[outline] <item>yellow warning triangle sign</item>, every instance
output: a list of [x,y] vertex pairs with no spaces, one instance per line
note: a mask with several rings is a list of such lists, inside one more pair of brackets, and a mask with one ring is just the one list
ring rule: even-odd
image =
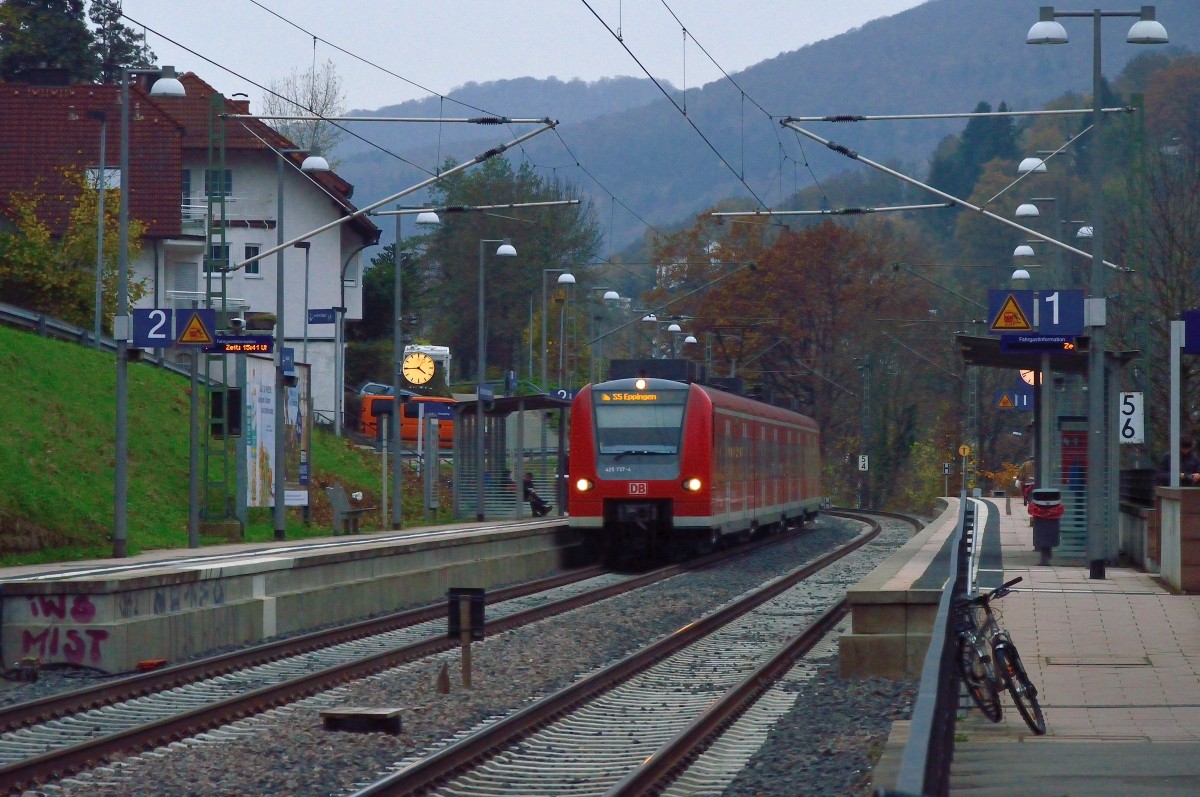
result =
[[1032,331],[1032,326],[1013,294],[1009,294],[1000,309],[991,326],[991,331],[1007,331],[1011,332]]
[[999,401],[997,407],[1001,409],[1010,409],[1015,406],[1008,393],[1003,393]]
[[204,324],[199,315],[193,314],[177,338],[178,344],[205,345],[212,345],[214,340],[211,334]]

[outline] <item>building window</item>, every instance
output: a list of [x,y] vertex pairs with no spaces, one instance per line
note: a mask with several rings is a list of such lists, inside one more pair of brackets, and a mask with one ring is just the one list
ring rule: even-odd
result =
[[[104,184],[107,190],[121,189],[120,169],[116,168],[106,167],[105,171]],[[99,187],[100,183],[99,167],[87,168],[85,177],[87,188],[96,189]]]
[[183,169],[181,172],[181,204],[187,206],[191,204],[191,174],[189,169]]
[[[245,265],[244,272],[246,277],[261,278],[260,267],[261,260]],[[257,256],[261,250],[260,244],[246,244],[244,249],[245,261]]]
[[222,245],[218,243],[214,243],[210,245],[209,256],[205,261],[204,267],[205,273],[219,272],[221,270],[228,267],[229,263],[229,255],[230,251],[228,243]]
[[232,196],[232,170],[205,169],[205,195],[209,197],[221,195],[227,197]]

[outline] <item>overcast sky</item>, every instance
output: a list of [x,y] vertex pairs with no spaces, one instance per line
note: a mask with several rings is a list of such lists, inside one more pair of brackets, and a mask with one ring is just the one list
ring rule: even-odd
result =
[[[242,91],[250,96],[254,112],[261,108],[262,86],[331,59],[343,81],[348,109],[371,109],[431,94],[445,94],[464,83],[523,77],[595,80],[620,75],[644,76],[633,55],[654,75],[682,88],[698,86],[766,59],[920,4],[923,0],[587,0],[235,0],[123,0],[130,27],[146,29],[147,41],[160,63],[195,72],[227,96]],[[631,57],[604,25],[621,34]]]

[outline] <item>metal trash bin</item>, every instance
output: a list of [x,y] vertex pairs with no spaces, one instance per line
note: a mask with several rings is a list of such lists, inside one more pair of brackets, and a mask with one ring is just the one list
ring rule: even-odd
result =
[[1033,545],[1041,555],[1041,565],[1049,564],[1051,549],[1060,545],[1060,529],[1061,519],[1065,511],[1060,490],[1049,488],[1036,488],[1030,491],[1028,510],[1033,522]]

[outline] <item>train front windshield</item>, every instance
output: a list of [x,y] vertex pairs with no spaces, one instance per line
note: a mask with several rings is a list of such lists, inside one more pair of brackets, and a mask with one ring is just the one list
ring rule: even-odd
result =
[[689,392],[685,390],[658,391],[653,393],[622,393],[601,390],[594,398],[598,475],[616,478],[672,478],[677,474],[685,408]]

